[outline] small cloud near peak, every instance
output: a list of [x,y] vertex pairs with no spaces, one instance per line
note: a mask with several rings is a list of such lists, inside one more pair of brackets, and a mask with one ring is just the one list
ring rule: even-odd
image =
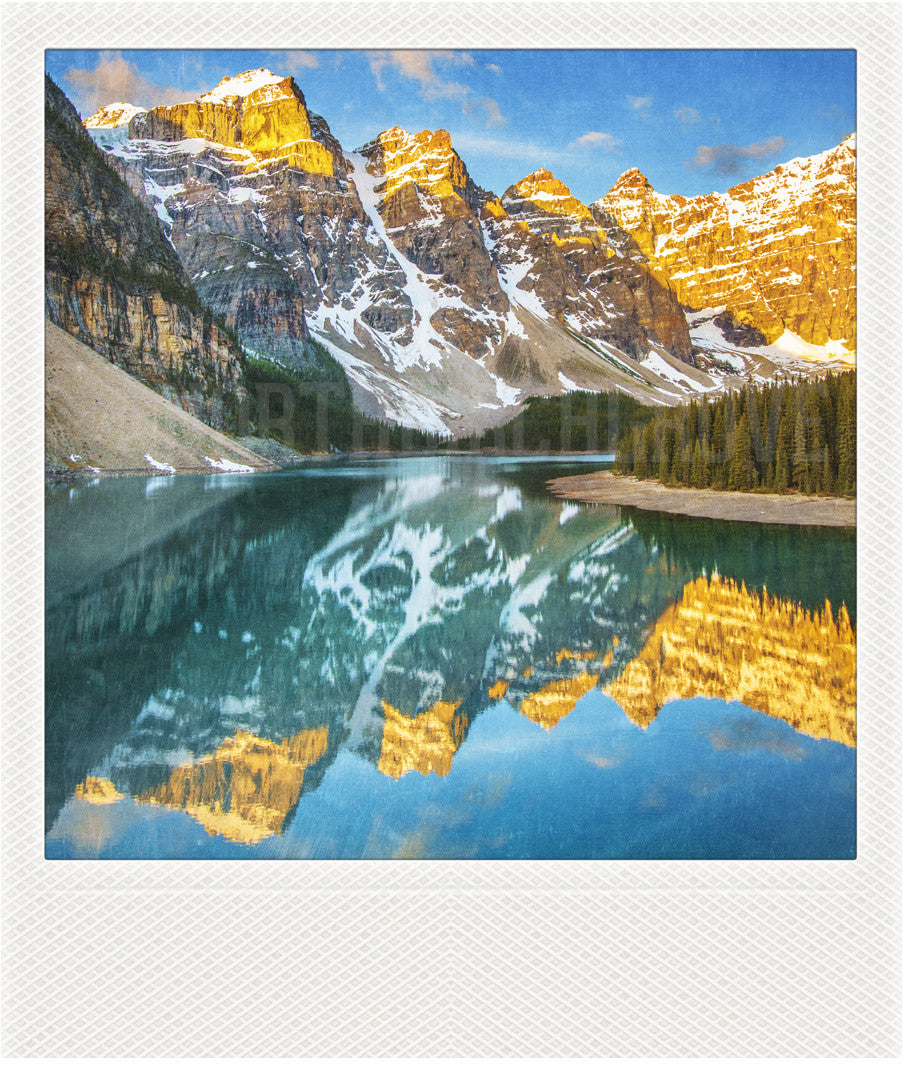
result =
[[604,151],[609,152],[617,152],[621,146],[621,142],[615,139],[611,134],[597,131],[590,131],[575,139],[569,146],[571,148],[599,148]]
[[712,146],[704,145],[699,146],[693,159],[685,163],[686,169],[711,169],[720,174],[737,174],[741,172],[745,161],[753,159],[761,159],[775,154],[786,146],[786,140],[780,136],[774,136],[760,143],[754,143],[747,146],[739,146],[725,143]]
[[443,50],[386,50],[369,52],[368,59],[379,90],[386,91],[385,73],[389,71],[419,83],[419,96],[427,102],[443,99],[456,101],[465,114],[483,113],[487,127],[506,124],[497,101],[488,97],[474,97],[470,87],[458,81],[447,78],[439,69],[443,67],[475,67],[475,61],[472,55],[466,52]]
[[275,54],[274,63],[288,74],[299,75],[306,70],[319,68],[319,59],[315,52],[299,50],[286,50]]
[[155,83],[141,75],[135,65],[124,58],[121,51],[108,50],[101,53],[94,67],[86,68],[70,67],[62,77],[83,115],[90,115],[107,104],[120,101],[148,107],[184,102],[192,98],[192,92],[174,86]]
[[472,99],[467,99],[462,102],[461,109],[466,114],[482,111],[485,117],[486,127],[501,126],[505,125],[507,121],[501,113],[498,102],[489,97],[481,97]]

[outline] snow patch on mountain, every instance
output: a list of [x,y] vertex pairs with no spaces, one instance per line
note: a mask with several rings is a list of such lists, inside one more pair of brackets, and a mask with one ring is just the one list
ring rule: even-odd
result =
[[525,252],[519,262],[505,265],[498,264],[498,274],[500,285],[510,302],[519,305],[539,318],[549,320],[551,316],[536,295],[519,287],[520,284],[536,265],[534,260]]
[[236,76],[223,78],[214,89],[199,97],[200,102],[215,103],[226,103],[235,98],[243,98],[258,90],[268,86],[275,86],[284,81],[284,77],[279,76],[266,69],[262,69],[247,71]]
[[84,121],[85,127],[90,130],[95,129],[105,129],[109,130],[119,127],[127,127],[132,118],[139,114],[145,114],[148,109],[125,102],[117,102],[103,107],[97,111]]
[[[812,345],[787,329],[773,344],[739,348],[731,344],[713,320],[726,310],[719,307],[687,312],[688,324],[693,345],[720,362],[728,363],[737,373],[747,374],[751,372],[751,360],[764,358],[777,367],[793,372],[806,372],[816,363],[828,368],[847,369],[855,366],[855,355],[848,350],[843,340],[832,340],[823,345]],[[766,379],[767,375],[759,375],[760,379]]]
[[[314,327],[310,330],[342,367],[349,379],[364,391],[372,395],[381,405],[389,418],[398,424],[445,436],[450,435],[446,420],[457,418],[457,412],[417,392],[402,381],[385,373],[354,355],[336,342],[324,329]],[[329,317],[329,309],[321,308],[321,317]]]
[[402,254],[390,239],[378,208],[381,197],[376,187],[383,181],[367,171],[367,160],[361,153],[352,153],[349,157],[354,167],[354,182],[363,207],[377,234],[381,238],[392,257],[403,270],[405,278],[404,292],[414,309],[414,337],[407,346],[393,345],[392,352],[393,364],[397,370],[404,371],[416,363],[425,367],[438,366],[442,363],[441,353],[446,343],[431,325],[431,318],[441,307],[463,306],[462,301],[444,299],[427,284],[420,269]]
[[643,366],[659,376],[688,390],[698,392],[709,392],[718,390],[718,386],[708,387],[684,373],[658,353],[650,350],[642,362]]

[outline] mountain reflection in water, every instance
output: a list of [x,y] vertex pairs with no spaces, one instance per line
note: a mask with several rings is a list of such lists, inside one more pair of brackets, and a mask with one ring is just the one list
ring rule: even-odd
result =
[[855,747],[856,727],[855,637],[845,605],[841,605],[836,621],[828,601],[823,610],[810,612],[786,600],[747,591],[744,585],[715,576],[710,580],[703,576],[686,584],[680,600],[660,617],[643,649],[605,689],[633,720],[645,728],[666,702],[696,696],[736,701],[788,723],[796,730],[819,739],[826,738]]
[[[666,703],[701,697],[745,704],[751,711],[722,706],[722,735],[730,735],[732,715],[759,712],[766,730],[794,727],[798,740],[764,739],[759,750],[806,752],[803,787],[819,788],[816,767],[849,814],[854,763],[835,764],[841,748],[855,745],[855,635],[845,606],[804,606],[718,575],[701,576],[679,557],[680,525],[643,536],[619,509],[576,507],[546,498],[534,468],[446,459],[373,464],[252,479],[159,541],[141,534],[135,557],[67,582],[80,587],[47,609],[47,752],[48,856],[205,856],[205,849],[183,824],[166,844],[164,832],[140,830],[155,809],[185,813],[216,845],[209,856],[271,855],[263,846],[284,837],[278,856],[570,856],[644,856],[641,840],[652,804],[622,813],[624,839],[613,854],[591,838],[593,826],[575,821],[568,841],[559,808],[590,766],[594,789],[643,760],[577,750],[569,731],[582,726],[590,706],[617,709],[624,727],[606,709],[596,712],[597,740],[610,729],[622,753],[645,741]],[[493,825],[527,780],[545,796],[546,822]],[[502,772],[507,797],[480,818],[457,791],[476,775],[488,783]],[[713,726],[696,754],[685,730],[672,736],[658,773],[677,755],[707,763],[726,749]],[[826,531],[820,543],[851,574],[852,539]],[[111,534],[126,521],[114,483],[106,483]],[[86,851],[79,827],[91,809],[92,840],[104,821],[103,845]],[[389,843],[411,817],[418,823],[417,846]],[[153,494],[171,493],[170,513],[191,486],[175,479]],[[448,839],[422,846],[423,817]],[[697,841],[675,856],[705,856],[718,846]],[[760,782],[777,788],[795,754]],[[688,721],[708,712],[683,702],[673,711]],[[73,537],[77,535],[79,507],[66,505]],[[342,822],[344,838],[317,841]],[[820,738],[839,742],[830,748],[804,746]],[[392,813],[413,787],[418,799]],[[602,792],[581,802],[611,802]],[[367,824],[347,825],[352,810]],[[851,850],[845,835],[837,857]]]

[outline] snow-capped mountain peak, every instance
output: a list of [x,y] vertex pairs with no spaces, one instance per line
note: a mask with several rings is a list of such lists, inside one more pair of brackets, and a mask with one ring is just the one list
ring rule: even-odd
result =
[[146,113],[147,109],[127,102],[118,102],[104,106],[85,120],[84,125],[90,129],[100,129],[115,128],[127,125],[136,115]]
[[727,307],[762,335],[761,343],[770,344],[791,333],[803,347],[823,348],[824,358],[838,344],[848,356],[855,348],[855,232],[856,164],[855,135],[850,135],[840,145],[813,156],[792,159],[725,191],[691,198],[658,193],[638,170],[627,171],[593,207],[603,216],[613,219],[630,234],[649,263],[670,280],[682,305],[696,309]]
[[278,75],[264,68],[247,71],[235,76],[226,76],[217,84],[215,88],[199,97],[199,102],[212,103],[224,103],[236,98],[242,99],[259,90],[269,86],[278,86],[287,80],[284,76]]

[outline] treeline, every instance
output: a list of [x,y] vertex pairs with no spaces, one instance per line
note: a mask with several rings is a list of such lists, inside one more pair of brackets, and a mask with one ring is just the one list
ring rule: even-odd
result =
[[750,387],[710,400],[704,399],[679,407],[656,410],[645,422],[632,425],[619,441],[614,471],[671,485],[735,490],[780,492],[797,491],[807,494],[855,495],[856,479],[856,374],[850,372],[817,379]]
[[235,431],[240,435],[252,435],[273,439],[301,453],[333,450],[348,451],[388,451],[433,450],[444,444],[448,447],[448,437],[390,424],[363,414],[354,408],[350,386],[342,368],[318,342],[309,341],[311,360],[305,365],[281,366],[268,360],[244,356],[244,380],[248,394],[247,402],[235,412]]
[[559,396],[527,398],[524,410],[513,419],[501,426],[458,441],[458,447],[469,450],[492,449],[549,453],[598,451],[614,448],[621,437],[624,426],[651,417],[653,411],[632,397],[617,392],[603,393],[577,391]]
[[631,397],[616,393],[572,393],[562,396],[529,398],[523,411],[505,425],[472,436],[457,438],[391,424],[364,414],[354,408],[351,391],[342,368],[319,343],[310,340],[311,358],[309,364],[280,365],[267,359],[244,355],[244,379],[249,395],[244,407],[234,413],[235,431],[240,435],[256,435],[272,438],[300,452],[336,450],[345,451],[478,451],[493,450],[540,453],[589,452],[614,449],[626,425],[652,417],[653,410]]

